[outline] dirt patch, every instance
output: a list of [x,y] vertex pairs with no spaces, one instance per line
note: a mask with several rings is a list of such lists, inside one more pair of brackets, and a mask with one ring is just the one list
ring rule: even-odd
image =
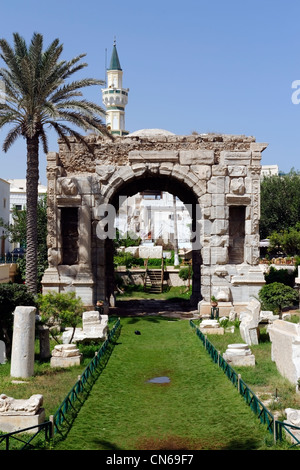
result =
[[148,438],[140,439],[135,447],[138,450],[178,450],[176,451],[185,450],[218,450],[222,448],[224,444],[210,441],[202,440],[196,440],[174,436],[163,438]]

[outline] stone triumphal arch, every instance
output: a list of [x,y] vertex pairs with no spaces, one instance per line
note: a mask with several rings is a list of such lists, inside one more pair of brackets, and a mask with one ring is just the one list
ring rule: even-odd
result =
[[94,306],[97,299],[109,300],[114,293],[112,253],[112,243],[109,226],[109,208],[118,209],[119,196],[129,196],[145,189],[162,189],[178,196],[188,207],[192,218],[193,256],[193,288],[192,301],[200,304],[200,310],[205,311],[213,294],[229,309],[233,307],[238,311],[245,306],[264,284],[264,276],[258,265],[259,255],[259,235],[261,154],[268,144],[257,143],[253,137],[215,134],[205,134],[182,136],[159,130],[143,130],[124,136],[116,137],[112,140],[92,135],[86,137],[89,148],[73,139],[69,148],[60,140],[58,153],[49,153],[47,157],[48,203],[48,256],[49,266],[43,277],[43,292],[53,290],[58,292],[74,290],[88,308]]

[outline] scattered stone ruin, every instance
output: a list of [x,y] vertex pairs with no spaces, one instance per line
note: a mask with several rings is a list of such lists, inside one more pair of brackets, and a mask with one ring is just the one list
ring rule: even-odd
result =
[[15,399],[4,394],[0,394],[0,415],[22,415],[26,416],[35,415],[40,408],[43,403],[43,396],[39,394],[33,395],[28,399],[24,400],[25,399]]
[[[7,433],[16,431],[41,424],[45,421],[45,411],[42,407],[43,403],[43,396],[39,394],[32,395],[29,399],[16,399],[7,395],[2,393],[0,396],[0,430]],[[26,431],[31,434],[37,432],[37,427]]]
[[272,359],[276,364],[278,370],[282,376],[287,378],[291,383],[297,385],[300,378],[300,324],[296,324],[288,321],[278,319],[268,326],[268,331],[272,345],[271,354]]
[[288,409],[285,409],[286,416],[286,420],[283,422],[291,426],[295,426],[296,427],[289,428],[294,436],[291,436],[291,434],[286,432],[286,436],[289,441],[290,439],[293,444],[298,444],[298,443],[300,439],[300,430],[297,428],[300,428],[300,410],[295,409],[291,408],[286,408]]
[[203,334],[219,334],[223,335],[224,333],[224,328],[219,326],[221,325],[220,324],[218,320],[210,319],[205,319],[203,320],[202,320],[199,326],[200,332],[201,330]]
[[87,343],[91,341],[103,341],[107,338],[108,330],[108,314],[101,314],[97,311],[89,311],[87,312],[83,312],[82,319],[82,328],[76,328],[74,333],[73,328],[66,328],[62,335],[62,340],[64,344],[68,344],[72,338],[73,343]]
[[52,356],[50,362],[51,367],[69,367],[75,365],[80,365],[82,359],[82,355],[79,350],[75,344],[60,344],[56,345],[52,351]]
[[[112,304],[115,290],[114,282],[113,249],[110,220],[106,213],[113,207],[117,213],[121,196],[127,197],[147,189],[166,191],[179,197],[191,213],[193,238],[193,272],[191,301],[197,306],[199,302],[200,313],[210,311],[210,299],[212,295],[220,296],[220,314],[228,313],[234,308],[238,312],[247,305],[251,296],[256,296],[264,281],[264,276],[259,267],[259,237],[261,153],[268,145],[264,143],[257,143],[254,137],[212,134],[178,136],[166,131],[145,130],[112,139],[92,135],[85,137],[89,148],[73,139],[70,150],[63,141],[59,141],[59,152],[47,154],[48,201],[48,253],[49,267],[43,276],[43,292],[52,291],[62,292],[73,290],[90,309],[99,298]],[[222,305],[228,309],[223,312]]]
[[241,313],[239,318],[241,322],[239,327],[242,338],[248,345],[257,344],[259,343],[259,326],[260,318],[261,310],[260,312],[261,305],[259,301],[253,298],[249,303],[247,307]]
[[248,344],[240,343],[236,343],[232,344],[229,344],[223,356],[223,357],[230,365],[235,366],[255,366],[255,357],[252,353],[250,348]]

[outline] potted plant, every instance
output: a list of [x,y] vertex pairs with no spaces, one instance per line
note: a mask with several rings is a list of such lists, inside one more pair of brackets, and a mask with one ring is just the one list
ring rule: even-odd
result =
[[215,296],[211,296],[211,305],[212,307],[216,307],[218,304],[218,302]]

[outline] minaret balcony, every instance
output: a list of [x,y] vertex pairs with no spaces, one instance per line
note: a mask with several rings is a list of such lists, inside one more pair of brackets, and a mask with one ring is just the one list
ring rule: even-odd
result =
[[126,106],[128,102],[128,92],[127,90],[119,89],[111,88],[113,89],[107,89],[103,90],[103,102],[105,106]]

